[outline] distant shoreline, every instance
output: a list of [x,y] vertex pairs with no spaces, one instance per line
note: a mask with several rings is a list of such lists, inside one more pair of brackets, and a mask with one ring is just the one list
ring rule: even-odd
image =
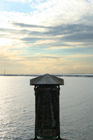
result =
[[[52,75],[64,77],[93,77],[93,74],[52,74]],[[42,74],[41,75],[37,74],[0,74],[0,76],[41,76]]]

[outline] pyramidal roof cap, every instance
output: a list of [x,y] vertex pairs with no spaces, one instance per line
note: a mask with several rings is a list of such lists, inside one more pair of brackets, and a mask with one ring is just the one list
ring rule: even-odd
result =
[[30,80],[30,85],[64,85],[64,80],[60,78],[59,78],[56,76],[48,74],[44,74],[46,75],[39,76]]

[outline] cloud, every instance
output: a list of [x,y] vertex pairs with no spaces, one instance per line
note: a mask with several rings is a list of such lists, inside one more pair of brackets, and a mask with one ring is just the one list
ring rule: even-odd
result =
[[[22,23],[14,22],[10,24],[12,25],[11,27],[7,29],[8,28],[0,28],[0,30],[2,33],[1,37],[9,39],[15,40],[14,43],[17,42],[19,42],[15,44],[19,44],[23,46],[25,46],[24,45],[29,47],[30,46],[38,48],[41,46],[42,49],[42,47],[46,48],[47,47],[53,49],[71,48],[74,47],[85,47],[87,46],[92,47],[93,45],[93,27],[88,25],[80,24],[70,24],[64,25],[64,24],[56,26],[49,26],[35,25]],[[40,30],[37,29],[40,28]],[[41,29],[43,28],[44,30]]]
[[93,56],[93,54],[78,54],[76,55],[69,55],[69,57],[73,58],[71,57],[75,58],[78,57],[76,58],[80,57],[78,58],[90,57],[92,58]]
[[46,32],[44,32],[44,34],[53,36],[57,35],[55,36],[60,35],[69,35],[81,33],[86,34],[90,32],[90,33],[93,32],[92,29],[93,31],[93,26],[88,26],[87,24],[87,26],[83,24],[66,24],[68,25],[61,24],[61,25],[53,27],[52,27]]
[[[48,21],[46,21],[47,25],[48,23],[49,20],[50,24],[52,23],[53,25],[53,22],[55,26],[55,24],[59,25],[61,23],[66,23],[64,24],[71,23],[75,23],[79,22],[77,21],[82,22],[82,19],[84,15],[89,15],[87,14],[91,15],[90,14],[92,15],[93,11],[92,7],[93,5],[92,1],[91,3],[86,2],[88,1],[81,0],[75,1],[77,0],[64,0],[66,1],[58,0],[48,0],[42,3],[36,4],[37,3],[32,3],[32,7],[36,9],[38,9],[36,10],[40,13],[37,15],[40,15],[42,19],[43,18],[45,20],[47,19]],[[51,23],[50,20],[50,18],[51,19]],[[56,23],[54,22],[55,20],[56,22]],[[91,8],[91,12],[90,10]]]
[[37,61],[40,59],[52,59],[56,60],[60,59],[60,57],[55,55],[46,55],[36,54],[36,55],[24,57],[24,59]]
[[[93,26],[91,26],[83,24],[63,24],[56,26],[48,26],[36,25],[21,23],[16,22],[12,22],[10,28],[0,28],[0,30],[2,33],[0,36],[4,38],[6,38],[6,37],[13,40],[14,38],[16,42],[22,43],[29,44],[28,46],[29,48],[29,45],[34,47],[36,46],[40,46],[49,47],[53,49],[52,47],[56,48],[55,49],[64,47],[65,48],[71,47],[71,48],[75,46],[78,47],[84,47],[89,45],[89,47],[92,47],[93,43]],[[40,28],[40,30],[37,29]],[[44,30],[41,29],[43,28]],[[73,45],[72,43],[73,41]],[[77,41],[77,45],[76,43]]]
[[93,33],[76,33],[78,34],[68,35],[65,37],[61,38],[62,40],[66,41],[70,42],[68,41],[73,42],[90,42],[90,40],[93,44]]
[[11,12],[6,12],[6,8],[5,10],[0,12],[0,62],[3,66],[6,62],[7,65],[12,64],[16,67],[22,66],[22,70],[25,69],[25,70],[29,69],[33,67],[33,72],[41,72],[41,73],[46,71],[50,72],[73,71],[80,71],[76,69],[78,68],[83,71],[80,66],[84,66],[87,72],[91,70],[88,69],[92,68],[93,52],[93,0],[86,1],[88,0],[64,0],[66,1],[60,0],[8,0],[11,8],[13,2],[19,3],[25,5],[22,3],[27,3],[27,5],[30,5],[30,12],[25,12],[26,8],[23,12],[15,12],[10,9]]
[[28,37],[20,39],[29,43],[30,42],[31,43],[32,41],[32,44],[35,40],[35,42],[39,40],[51,40],[51,38],[47,38],[43,37],[44,38],[40,37]]
[[18,23],[14,22],[12,24],[15,26],[20,26],[18,27],[25,28],[25,27],[28,28],[50,28],[48,27],[38,25],[34,25],[22,23]]
[[[92,17],[93,13],[93,3],[91,0],[89,4],[87,1],[83,0],[64,0],[66,1],[58,0],[49,0],[45,1],[41,0],[40,1],[28,0],[17,0],[15,1],[28,2],[31,6],[31,12],[27,13],[27,15],[24,11],[24,13],[16,12],[1,12],[0,17],[1,20],[1,17],[6,20],[11,20],[20,22],[24,23],[44,25],[48,26],[51,25],[57,26],[55,25],[65,24],[82,23],[83,20],[84,22],[84,17],[87,16],[87,17],[91,15]],[[87,19],[87,25],[89,21]],[[11,0],[12,3],[13,0]]]
[[[47,31],[46,30],[42,32],[36,31],[30,31],[29,29],[28,35],[31,35],[36,36],[34,37],[29,37],[21,38],[21,40],[23,40],[27,42],[27,40],[30,44],[31,41],[46,40],[55,40],[55,36],[56,37],[56,41],[60,40],[58,41],[63,42],[61,41],[66,42],[93,42],[93,30],[92,32],[93,27],[92,26],[88,26],[80,24],[73,24],[71,25],[62,25],[53,27],[49,27]],[[60,43],[58,44],[54,43],[54,47],[56,45],[61,46],[61,44],[65,44],[66,46],[66,43]],[[23,31],[25,30],[20,30],[23,32],[27,33],[27,30]],[[59,36],[60,34],[61,36],[61,37]],[[37,36],[39,36],[39,37],[35,37]]]
[[[89,26],[85,24],[65,24],[67,25],[63,24],[56,26],[44,26],[36,25],[21,23],[14,22],[13,24],[14,26],[18,26],[22,28],[30,28],[28,29],[33,28],[44,28],[47,30],[44,30],[44,34],[49,35],[54,35],[52,36],[57,35],[62,35],[67,34],[68,35],[69,34],[81,32],[91,32],[93,28],[93,26],[90,26],[89,24]],[[37,31],[36,33],[38,33]],[[41,33],[40,31],[39,33]]]

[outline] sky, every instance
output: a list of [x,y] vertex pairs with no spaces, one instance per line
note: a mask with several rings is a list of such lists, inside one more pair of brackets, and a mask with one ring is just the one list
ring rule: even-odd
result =
[[75,73],[93,73],[93,0],[2,0],[0,3],[0,74],[6,73],[7,74],[41,74],[48,73],[52,74]]

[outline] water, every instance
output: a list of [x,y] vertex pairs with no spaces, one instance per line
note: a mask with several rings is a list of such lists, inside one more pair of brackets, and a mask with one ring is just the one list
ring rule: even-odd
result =
[[[34,87],[30,85],[30,81],[33,77],[27,76],[29,77],[23,77],[19,76],[17,77],[9,76],[11,77],[5,76],[0,76],[0,140],[29,140],[30,138],[34,138],[34,134],[35,116],[35,106],[34,91]],[[65,85],[60,87],[60,125],[61,137],[66,139],[69,140],[93,140],[93,87],[92,89],[93,83],[93,78],[77,77],[63,77],[65,82]]]

